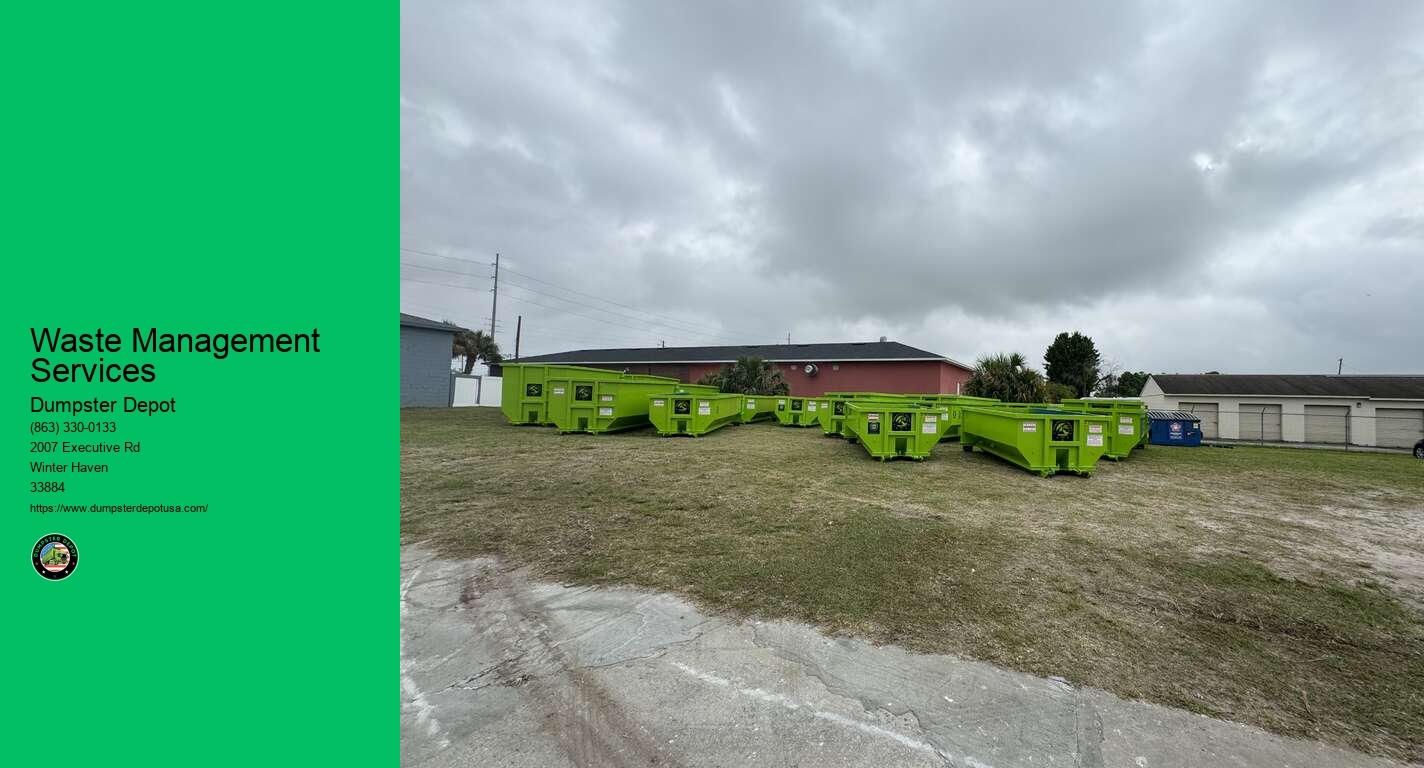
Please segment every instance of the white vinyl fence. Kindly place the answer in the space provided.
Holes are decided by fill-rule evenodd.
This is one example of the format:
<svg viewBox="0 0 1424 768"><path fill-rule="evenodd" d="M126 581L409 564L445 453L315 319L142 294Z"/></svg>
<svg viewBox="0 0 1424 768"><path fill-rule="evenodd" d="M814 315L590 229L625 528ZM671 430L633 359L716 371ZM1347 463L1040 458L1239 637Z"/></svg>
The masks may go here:
<svg viewBox="0 0 1424 768"><path fill-rule="evenodd" d="M502 377L481 376L452 373L454 384L452 406L457 407L483 406L498 407L501 403Z"/></svg>

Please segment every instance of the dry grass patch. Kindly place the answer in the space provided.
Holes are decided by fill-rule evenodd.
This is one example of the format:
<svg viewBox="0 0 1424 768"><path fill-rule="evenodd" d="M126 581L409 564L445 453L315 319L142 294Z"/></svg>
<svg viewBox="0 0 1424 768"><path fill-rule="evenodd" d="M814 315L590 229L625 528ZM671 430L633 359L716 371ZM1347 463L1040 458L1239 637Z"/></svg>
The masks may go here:
<svg viewBox="0 0 1424 768"><path fill-rule="evenodd" d="M606 436L559 435L550 429L507 426L495 410L402 411L402 536L429 541L448 557L500 553L554 579L584 583L620 582L684 593L712 607L743 615L790 618L918 650L960 654L1119 693L1405 759L1424 759L1424 465L1406 456L1275 449L1149 449L1120 464L1102 463L1094 478L1040 478L988 457L943 444L926 463L872 461L857 447L811 431L760 424L725 429L699 439L663 439L647 431Z"/></svg>

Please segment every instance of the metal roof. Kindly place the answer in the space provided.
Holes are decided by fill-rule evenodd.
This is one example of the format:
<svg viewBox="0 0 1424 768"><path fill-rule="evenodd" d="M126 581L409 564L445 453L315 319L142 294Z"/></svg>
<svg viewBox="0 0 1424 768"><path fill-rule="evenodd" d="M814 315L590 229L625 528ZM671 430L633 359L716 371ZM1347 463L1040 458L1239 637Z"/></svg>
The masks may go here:
<svg viewBox="0 0 1424 768"><path fill-rule="evenodd" d="M967 366L945 357L897 342L872 342L686 347L669 347L578 350L519 358L519 362L565 364L650 364L729 363L740 357L758 357L771 362L911 361L932 361L945 362L969 370Z"/></svg>
<svg viewBox="0 0 1424 768"><path fill-rule="evenodd" d="M1154 374L1150 377L1168 395L1282 396L1287 397L1331 397L1377 399L1424 399L1424 376L1321 375L1215 374L1182 375L1177 374Z"/></svg>
<svg viewBox="0 0 1424 768"><path fill-rule="evenodd" d="M1200 416L1189 412L1179 411L1147 410L1148 419L1165 421L1174 420L1200 422Z"/></svg>
<svg viewBox="0 0 1424 768"><path fill-rule="evenodd" d="M400 326L422 328L435 330L448 331L452 333L457 333L468 330L454 324L435 321L420 317L404 313L400 313Z"/></svg>

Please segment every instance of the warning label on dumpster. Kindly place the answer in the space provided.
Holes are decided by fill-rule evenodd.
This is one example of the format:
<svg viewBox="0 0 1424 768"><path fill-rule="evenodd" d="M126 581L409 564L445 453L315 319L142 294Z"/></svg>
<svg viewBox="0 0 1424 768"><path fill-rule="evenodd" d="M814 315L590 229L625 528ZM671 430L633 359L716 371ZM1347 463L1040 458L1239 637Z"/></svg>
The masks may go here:
<svg viewBox="0 0 1424 768"><path fill-rule="evenodd" d="M1089 434L1086 438L1088 446L1097 447L1102 447L1104 444L1104 439L1102 434Z"/></svg>
<svg viewBox="0 0 1424 768"><path fill-rule="evenodd" d="M1132 417L1120 417L1120 423L1125 424L1132 424L1133 422Z"/></svg>
<svg viewBox="0 0 1424 768"><path fill-rule="evenodd" d="M599 416L613 416L613 408L609 407L599 407Z"/></svg>
<svg viewBox="0 0 1424 768"><path fill-rule="evenodd" d="M1103 425L1099 424L1089 424L1088 429L1089 433L1102 433L1103 429Z"/></svg>
<svg viewBox="0 0 1424 768"><path fill-rule="evenodd" d="M661 399L654 399L653 402L653 406L658 407L665 407L665 401Z"/></svg>
<svg viewBox="0 0 1424 768"><path fill-rule="evenodd" d="M1120 425L1117 432L1121 435L1134 435L1134 427L1131 425Z"/></svg>
<svg viewBox="0 0 1424 768"><path fill-rule="evenodd" d="M922 423L922 434L935 434L937 431L937 417L933 415L926 415Z"/></svg>
<svg viewBox="0 0 1424 768"><path fill-rule="evenodd" d="M614 399L613 395L609 395L605 394L600 396L600 400L603 402L612 402Z"/></svg>
<svg viewBox="0 0 1424 768"><path fill-rule="evenodd" d="M750 410L755 409L756 405L756 401L753 399L747 399L746 402L746 409Z"/></svg>
<svg viewBox="0 0 1424 768"><path fill-rule="evenodd" d="M565 387L553 387L553 394L558 395L565 395Z"/></svg>
<svg viewBox="0 0 1424 768"><path fill-rule="evenodd" d="M816 411L817 405L815 401L810 401L808 405L808 409L807 410L812 412Z"/></svg>
<svg viewBox="0 0 1424 768"><path fill-rule="evenodd" d="M867 413L866 417L868 421L875 422L879 420L879 413Z"/></svg>
<svg viewBox="0 0 1424 768"><path fill-rule="evenodd" d="M1022 432L1036 432L1037 424L1036 422L1022 422Z"/></svg>
<svg viewBox="0 0 1424 768"><path fill-rule="evenodd" d="M710 415L711 411L710 403L706 401L699 401L698 406L698 415Z"/></svg>

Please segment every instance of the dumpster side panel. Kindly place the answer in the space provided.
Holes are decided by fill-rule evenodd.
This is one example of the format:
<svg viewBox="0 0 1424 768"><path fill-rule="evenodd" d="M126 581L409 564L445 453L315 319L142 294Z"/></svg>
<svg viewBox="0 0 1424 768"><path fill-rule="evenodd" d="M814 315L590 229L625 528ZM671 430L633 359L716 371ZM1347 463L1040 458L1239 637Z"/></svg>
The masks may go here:
<svg viewBox="0 0 1424 768"><path fill-rule="evenodd" d="M742 400L741 423L748 423L763 420L770 420L774 418L775 405L777 400L776 396L760 395L743 395Z"/></svg>
<svg viewBox="0 0 1424 768"><path fill-rule="evenodd" d="M961 428L961 441L966 450L981 449L1029 470L1047 476L1063 471L1088 476L1094 471L1097 462L1106 449L1107 432L1112 420L1106 416L1040 408L972 408L965 408Z"/></svg>
<svg viewBox="0 0 1424 768"><path fill-rule="evenodd" d="M1122 459L1130 456L1132 449L1144 445L1147 439L1148 421L1145 401L1137 400L1103 399L1084 398L1080 399L1065 399L1062 404L1066 407L1109 416L1114 422L1108 436L1107 456L1114 459Z"/></svg>
<svg viewBox="0 0 1424 768"><path fill-rule="evenodd" d="M872 401L851 401L847 406L843 426L871 456L883 460L898 458L921 460L927 458L944 433L948 417L947 409L927 406L910 401L895 402L886 400Z"/></svg>
<svg viewBox="0 0 1424 768"><path fill-rule="evenodd" d="M577 430L598 434L636 428L648 425L649 395L672 392L674 388L662 380L652 381L633 379L613 380L593 382L594 397L591 403L580 399L581 393L576 385L574 394L575 408L578 414L588 414L586 429Z"/></svg>
<svg viewBox="0 0 1424 768"><path fill-rule="evenodd" d="M575 378L591 381L599 380L632 378L616 370L575 366L515 363L503 363L503 373L501 409L510 422L516 424L555 424L549 412L549 381L553 379L569 380ZM664 377L644 376L640 380L664 382L671 388L678 386L677 380Z"/></svg>
<svg viewBox="0 0 1424 768"><path fill-rule="evenodd" d="M743 396L731 394L702 394L680 391L647 395L650 401L648 413L649 420L661 436L681 435L698 436L706 434L729 424L740 423Z"/></svg>
<svg viewBox="0 0 1424 768"><path fill-rule="evenodd" d="M776 397L774 414L779 424L783 426L812 427L818 425L817 412L814 399L798 396L785 395Z"/></svg>

